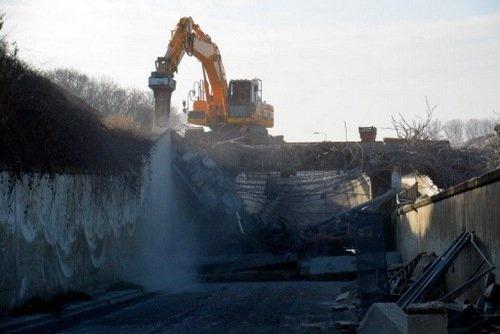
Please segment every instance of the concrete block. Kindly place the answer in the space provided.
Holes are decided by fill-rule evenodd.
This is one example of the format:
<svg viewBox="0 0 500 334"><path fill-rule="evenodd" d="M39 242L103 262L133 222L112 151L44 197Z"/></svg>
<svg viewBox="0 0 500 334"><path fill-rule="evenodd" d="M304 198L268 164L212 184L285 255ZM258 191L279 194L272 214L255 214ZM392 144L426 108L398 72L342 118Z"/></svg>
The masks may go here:
<svg viewBox="0 0 500 334"><path fill-rule="evenodd" d="M407 316L407 334L428 334L430 331L435 334L447 334L447 318L446 313L436 313L432 314L412 314Z"/></svg>
<svg viewBox="0 0 500 334"><path fill-rule="evenodd" d="M370 308L358 327L357 333L362 334L378 334L382 333L387 334L406 334L407 316L397 304L393 303L375 303Z"/></svg>
<svg viewBox="0 0 500 334"><path fill-rule="evenodd" d="M435 302L430 302L428 303L410 304L406 310L407 312L407 333L416 334L425 334L429 333L429 329L432 329L432 333L441 334L447 334L447 312L443 303Z"/></svg>
<svg viewBox="0 0 500 334"><path fill-rule="evenodd" d="M437 334L443 334L447 333L447 318L445 310L441 308L429 307L418 307L414 309L409 308L407 315L396 303L375 303L370 308L358 327L357 333L364 334L377 334L381 333L392 334L426 334L430 333Z"/></svg>

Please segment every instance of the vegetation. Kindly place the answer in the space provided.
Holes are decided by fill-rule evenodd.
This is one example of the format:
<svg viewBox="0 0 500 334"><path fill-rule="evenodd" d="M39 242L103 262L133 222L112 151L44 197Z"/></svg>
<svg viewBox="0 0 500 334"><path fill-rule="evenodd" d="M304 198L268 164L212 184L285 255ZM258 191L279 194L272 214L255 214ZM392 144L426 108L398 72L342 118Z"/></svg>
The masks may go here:
<svg viewBox="0 0 500 334"><path fill-rule="evenodd" d="M449 121L445 123L444 132L446 139L450 140L452 145L457 146L475 138L487 136L493 134L495 131L495 126L498 122L495 118L491 117L490 118L478 119L472 119L466 120L454 119Z"/></svg>
<svg viewBox="0 0 500 334"><path fill-rule="evenodd" d="M3 26L4 22L3 20L4 16L1 12L0 14L0 52L4 52L5 47L4 43L5 43L3 35L1 35L1 33Z"/></svg>
<svg viewBox="0 0 500 334"><path fill-rule="evenodd" d="M440 139L443 127L439 121L435 119L433 114L438 105L431 106L426 96L426 113L424 117L417 116L414 120L407 120L400 112L397 116L393 115L391 116L392 128L396 133L399 138L410 140L436 140Z"/></svg>
<svg viewBox="0 0 500 334"><path fill-rule="evenodd" d="M144 91L136 89L127 89L120 87L114 82L108 79L99 79L93 78L74 69L58 69L44 73L45 76L74 95L79 97L95 109L108 127L115 128L121 128L138 131L142 133L148 133L152 130L154 107L154 99L151 91ZM185 122L182 116L174 109L171 113L170 121L170 126L174 128L179 129Z"/></svg>
<svg viewBox="0 0 500 334"><path fill-rule="evenodd" d="M426 96L426 112L424 116L417 116L411 120L404 117L401 113L391 116L392 128L396 133L399 138L410 140L436 140L445 139L450 141L451 145L457 147L473 139L487 136L493 134L496 125L499 121L492 117L481 119L471 119L467 120L453 119L443 123L433 116L438 105L431 106Z"/></svg>
<svg viewBox="0 0 500 334"><path fill-rule="evenodd" d="M17 172L33 171L45 173L62 172L95 173L99 174L137 176L128 179L139 180L142 175L142 166L149 153L151 141L121 129L110 129L103 125L98 113L86 103L55 84L19 60L15 49L2 38L0 45L0 134L0 169Z"/></svg>

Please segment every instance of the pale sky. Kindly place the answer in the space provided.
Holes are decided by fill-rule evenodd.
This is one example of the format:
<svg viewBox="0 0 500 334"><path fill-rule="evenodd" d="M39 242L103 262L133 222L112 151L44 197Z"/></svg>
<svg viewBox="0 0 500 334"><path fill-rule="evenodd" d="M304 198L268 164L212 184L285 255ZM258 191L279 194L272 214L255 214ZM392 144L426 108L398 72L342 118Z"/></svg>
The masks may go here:
<svg viewBox="0 0 500 334"><path fill-rule="evenodd" d="M275 126L271 134L283 134L288 141L323 140L315 132L325 132L330 140L344 140L344 121L347 121L349 140L358 139L357 127L373 125L379 127L379 137L391 135L391 131L381 129L390 126L390 116L399 112L410 118L425 111L425 95L437 106L436 116L444 121L454 118L491 117L500 112L500 0L436 0L408 1L397 0L303 1L227 0L204 1L154 0L0 0L0 10L6 12L6 30L10 41L16 41L20 49L20 56L40 69L71 67L93 76L105 76L126 87L147 89L147 79L153 68L156 57L165 53L171 31L181 16L191 16L220 48L228 79L260 77L263 81L264 98L275 107ZM193 58L185 57L176 76L177 88L173 96L173 104L179 106L194 82L201 78L201 65Z"/></svg>

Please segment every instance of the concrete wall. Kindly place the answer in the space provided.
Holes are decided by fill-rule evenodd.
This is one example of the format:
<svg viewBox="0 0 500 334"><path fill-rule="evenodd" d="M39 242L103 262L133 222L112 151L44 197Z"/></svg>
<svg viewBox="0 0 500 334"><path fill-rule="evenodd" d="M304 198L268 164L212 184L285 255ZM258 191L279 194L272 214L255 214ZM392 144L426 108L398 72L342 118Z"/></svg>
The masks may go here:
<svg viewBox="0 0 500 334"><path fill-rule="evenodd" d="M461 232L464 228L468 231L475 231L476 237L484 247L491 260L496 267L496 273L499 274L500 258L500 169L479 178L475 178L453 187L447 189L441 193L414 204L403 207L397 219L397 247L401 254L404 261L407 262L420 252L436 252L439 256L446 248ZM479 257L469 248L457 260L452 272L446 276L450 289L457 287L466 280L480 262ZM478 291L478 285L464 297L473 297Z"/></svg>
<svg viewBox="0 0 500 334"><path fill-rule="evenodd" d="M143 181L138 188L130 187L127 180L121 177L106 177L100 176L59 174L55 175L27 174L15 177L5 172L0 173L0 310L5 310L35 296L48 297L54 294L72 290L91 291L98 287L120 280L135 247L137 231L141 224L149 198L150 176L150 165L145 165ZM160 149L167 149L162 141Z"/></svg>

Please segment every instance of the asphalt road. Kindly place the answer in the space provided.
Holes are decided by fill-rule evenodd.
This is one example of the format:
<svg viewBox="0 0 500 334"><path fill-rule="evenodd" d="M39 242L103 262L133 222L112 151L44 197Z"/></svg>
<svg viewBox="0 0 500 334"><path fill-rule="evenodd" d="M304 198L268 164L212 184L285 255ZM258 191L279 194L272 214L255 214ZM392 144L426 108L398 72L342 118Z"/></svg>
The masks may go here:
<svg viewBox="0 0 500 334"><path fill-rule="evenodd" d="M342 282L261 282L251 283L203 284L184 291L174 292L162 292L153 298L93 319L81 323L60 333L181 333L305 333L334 332L331 327L333 320L344 320L347 315L331 313L331 305L339 292L339 288L347 284Z"/></svg>

